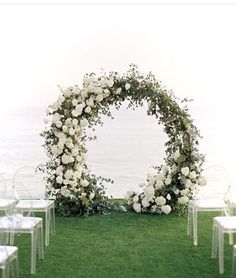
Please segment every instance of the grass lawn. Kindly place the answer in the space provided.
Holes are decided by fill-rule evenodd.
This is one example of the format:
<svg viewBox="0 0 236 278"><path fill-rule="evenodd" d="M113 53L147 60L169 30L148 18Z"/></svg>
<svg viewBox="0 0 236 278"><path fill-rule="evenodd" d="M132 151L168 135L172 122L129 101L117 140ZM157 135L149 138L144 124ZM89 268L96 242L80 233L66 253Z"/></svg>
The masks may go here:
<svg viewBox="0 0 236 278"><path fill-rule="evenodd" d="M50 246L45 249L45 261L37 261L36 274L30 276L30 239L28 235L21 235L16 238L16 244L19 248L20 277L53 278L122 278L128 277L151 278L155 277L166 278L178 278L231 277L232 248L228 244L228 240L225 238L225 275L218 275L218 261L211 259L211 248L212 218L216 214L208 213L201 213L199 219L199 246L194 247L191 238L187 237L186 232L187 216L179 217L175 215L162 216L148 215L140 215L129 212L127 213L113 212L108 215L97 215L86 218L56 218L56 235L51 237Z"/></svg>

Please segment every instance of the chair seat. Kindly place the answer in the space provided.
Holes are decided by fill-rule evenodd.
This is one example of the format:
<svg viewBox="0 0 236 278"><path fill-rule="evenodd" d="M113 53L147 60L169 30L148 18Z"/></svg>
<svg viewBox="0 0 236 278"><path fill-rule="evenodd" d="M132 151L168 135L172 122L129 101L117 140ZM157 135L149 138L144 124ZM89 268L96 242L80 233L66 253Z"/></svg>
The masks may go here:
<svg viewBox="0 0 236 278"><path fill-rule="evenodd" d="M8 246L0 245L0 265L4 265L6 260L14 254L18 249L17 247L13 246Z"/></svg>
<svg viewBox="0 0 236 278"><path fill-rule="evenodd" d="M208 210L215 209L222 209L227 207L224 200L218 199L199 199L192 201L192 202L195 208L200 209L210 209Z"/></svg>
<svg viewBox="0 0 236 278"><path fill-rule="evenodd" d="M31 200L20 200L16 206L17 209L25 210L32 209L46 209L53 205L54 201L53 200L41 199L33 199Z"/></svg>
<svg viewBox="0 0 236 278"><path fill-rule="evenodd" d="M236 216L216 216L218 217L214 217L214 222L216 223L217 221L217 225L223 227L224 230L236 230Z"/></svg>
<svg viewBox="0 0 236 278"><path fill-rule="evenodd" d="M12 216L6 216L1 218L0 227L0 229L5 230L9 230L18 231L20 228L21 232L23 230L29 231L27 230L32 230L36 225L42 221L42 218L36 217L24 217L21 215L16 215Z"/></svg>
<svg viewBox="0 0 236 278"><path fill-rule="evenodd" d="M10 199L0 198L0 208L5 208L9 206L14 206L12 205L16 204L16 200L12 199Z"/></svg>

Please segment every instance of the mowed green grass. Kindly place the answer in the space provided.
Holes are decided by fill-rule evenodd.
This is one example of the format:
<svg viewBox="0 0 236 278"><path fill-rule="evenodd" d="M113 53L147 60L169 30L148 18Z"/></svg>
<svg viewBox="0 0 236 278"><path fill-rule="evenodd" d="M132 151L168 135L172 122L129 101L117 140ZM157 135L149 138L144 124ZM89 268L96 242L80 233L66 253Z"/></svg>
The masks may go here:
<svg viewBox="0 0 236 278"><path fill-rule="evenodd" d="M186 215L180 217L173 214L165 216L147 215L140 215L129 212L125 213L117 212L113 212L107 215L95 215L90 217L70 218L56 218L56 235L50 238L50 246L45 248L45 257L44 261L37 261L36 275L30 275L30 238L27 234L16 237L16 244L19 248L20 277L63 278L127 278L131 277L144 278L151 278L156 277L165 278L178 278L231 277L232 251L232 246L228 246L228 237L225 238L225 275L218 275L218 260L211 259L212 218L216 214L208 213L201 213L199 219L199 246L193 246L191 238L186 235L186 229L187 219Z"/></svg>

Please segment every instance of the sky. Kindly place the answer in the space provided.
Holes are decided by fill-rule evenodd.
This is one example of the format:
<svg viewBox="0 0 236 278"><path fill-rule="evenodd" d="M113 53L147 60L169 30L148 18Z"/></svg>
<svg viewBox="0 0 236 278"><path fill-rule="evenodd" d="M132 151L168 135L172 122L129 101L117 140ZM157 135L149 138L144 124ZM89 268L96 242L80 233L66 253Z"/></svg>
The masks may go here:
<svg viewBox="0 0 236 278"><path fill-rule="evenodd" d="M114 1L110 5L100 1L89 1L90 4L73 5L76 1L72 1L67 5L59 1L52 1L48 4L37 4L36 0L31 4L20 4L15 1L1 1L0 10L0 94L1 98L0 105L1 112L10 107L46 107L55 101L59 93L58 85L65 87L76 84L81 84L83 75L90 72L98 73L103 69L107 72L112 71L125 72L131 63L137 64L141 72L145 73L152 71L165 87L174 91L176 96L193 98L194 102L191 106L193 117L203 134L205 138L202 148L213 160L221 159L232 166L232 160L229 156L234 156L234 145L235 127L234 120L236 83L235 78L236 56L236 39L235 35L236 17L236 5L214 1L200 4L192 1L190 5L183 2L173 1L164 4L152 5L154 1L150 1L146 5L141 1L131 1L127 4L118 4ZM208 148L208 144L214 144L210 154Z"/></svg>

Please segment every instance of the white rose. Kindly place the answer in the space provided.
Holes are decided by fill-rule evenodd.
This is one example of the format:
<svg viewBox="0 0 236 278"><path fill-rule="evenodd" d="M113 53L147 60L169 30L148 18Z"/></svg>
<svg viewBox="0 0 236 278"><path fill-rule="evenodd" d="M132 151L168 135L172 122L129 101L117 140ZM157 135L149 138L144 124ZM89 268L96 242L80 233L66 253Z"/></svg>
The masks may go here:
<svg viewBox="0 0 236 278"><path fill-rule="evenodd" d="M176 194L174 195L178 195L179 193L179 189L177 187L173 192Z"/></svg>
<svg viewBox="0 0 236 278"><path fill-rule="evenodd" d="M87 100L86 101L87 106L93 107L94 105L94 101L91 97Z"/></svg>
<svg viewBox="0 0 236 278"><path fill-rule="evenodd" d="M89 106L88 106L85 108L85 112L88 113L92 112L91 111L91 107Z"/></svg>
<svg viewBox="0 0 236 278"><path fill-rule="evenodd" d="M165 180L165 185L167 185L167 186L171 184L171 178L169 177L168 176Z"/></svg>
<svg viewBox="0 0 236 278"><path fill-rule="evenodd" d="M72 128L69 129L69 133L72 137L75 133L75 130Z"/></svg>
<svg viewBox="0 0 236 278"><path fill-rule="evenodd" d="M196 172L195 171L191 171L189 174L189 178L192 179L196 179Z"/></svg>
<svg viewBox="0 0 236 278"><path fill-rule="evenodd" d="M78 104L78 100L77 99L73 99L72 102L73 106L76 106Z"/></svg>
<svg viewBox="0 0 236 278"><path fill-rule="evenodd" d="M65 125L63 125L62 128L63 132L67 133L68 131L68 127Z"/></svg>
<svg viewBox="0 0 236 278"><path fill-rule="evenodd" d="M156 180L155 187L158 189L162 188L164 185L163 181L161 180Z"/></svg>
<svg viewBox="0 0 236 278"><path fill-rule="evenodd" d="M183 197L178 198L178 203L181 204L187 204L189 200L190 199L186 196L181 196Z"/></svg>
<svg viewBox="0 0 236 278"><path fill-rule="evenodd" d="M143 208L146 208L150 205L149 200L147 197L144 197L142 200L142 204Z"/></svg>
<svg viewBox="0 0 236 278"><path fill-rule="evenodd" d="M61 195L65 197L70 197L70 192L67 187L68 186L65 186L61 187Z"/></svg>
<svg viewBox="0 0 236 278"><path fill-rule="evenodd" d="M133 210L134 208L135 212L140 213L141 211L141 205L138 203L134 203L133 206Z"/></svg>
<svg viewBox="0 0 236 278"><path fill-rule="evenodd" d="M114 82L112 78L110 79L109 79L107 83L108 87L110 87L111 88L114 84Z"/></svg>
<svg viewBox="0 0 236 278"><path fill-rule="evenodd" d="M70 97L72 94L72 88L67 88L67 89L63 91L64 98L65 97Z"/></svg>
<svg viewBox="0 0 236 278"><path fill-rule="evenodd" d="M56 182L60 184L64 181L63 180L62 176L57 176L56 181Z"/></svg>
<svg viewBox="0 0 236 278"><path fill-rule="evenodd" d="M67 170L64 176L65 178L69 180L70 179L72 178L73 174L73 170L69 169L70 170Z"/></svg>
<svg viewBox="0 0 236 278"><path fill-rule="evenodd" d="M125 84L125 89L128 90L130 89L131 85L128 83Z"/></svg>
<svg viewBox="0 0 236 278"><path fill-rule="evenodd" d="M120 94L122 90L121 88L117 88L117 91L116 89L115 94Z"/></svg>
<svg viewBox="0 0 236 278"><path fill-rule="evenodd" d="M155 191L153 186L147 186L144 190L144 195L150 198L153 198L154 196Z"/></svg>
<svg viewBox="0 0 236 278"><path fill-rule="evenodd" d="M166 198L167 200L171 200L171 195L169 194L167 194Z"/></svg>
<svg viewBox="0 0 236 278"><path fill-rule="evenodd" d="M80 122L80 126L83 127L87 127L89 123L87 119L81 119Z"/></svg>
<svg viewBox="0 0 236 278"><path fill-rule="evenodd" d="M172 156L175 161L177 161L180 156L180 155L179 151L177 151L172 155L174 156Z"/></svg>
<svg viewBox="0 0 236 278"><path fill-rule="evenodd" d="M189 172L189 168L188 167L184 167L181 169L181 173L185 176L188 176Z"/></svg>
<svg viewBox="0 0 236 278"><path fill-rule="evenodd" d="M78 125L78 120L77 119L73 119L72 122L73 125L76 126Z"/></svg>
<svg viewBox="0 0 236 278"><path fill-rule="evenodd" d="M92 191L89 196L89 199L92 201L94 199L95 195L94 191L93 193Z"/></svg>
<svg viewBox="0 0 236 278"><path fill-rule="evenodd" d="M83 187L87 187L89 185L89 181L85 179L84 179L80 181L80 185Z"/></svg>
<svg viewBox="0 0 236 278"><path fill-rule="evenodd" d="M155 199L155 203L159 206L161 206L165 205L166 201L166 200L163 196L159 196Z"/></svg>
<svg viewBox="0 0 236 278"><path fill-rule="evenodd" d="M138 195L135 195L133 198L133 202L136 203L140 200L139 199Z"/></svg>
<svg viewBox="0 0 236 278"><path fill-rule="evenodd" d="M191 187L192 185L192 184L191 180L187 178L185 182L185 186L187 187Z"/></svg>
<svg viewBox="0 0 236 278"><path fill-rule="evenodd" d="M165 214L169 214L171 211L171 207L168 205L163 205L162 207L161 205L161 209Z"/></svg>
<svg viewBox="0 0 236 278"><path fill-rule="evenodd" d="M75 147L71 150L71 153L73 156L77 156L79 152L79 149L76 147Z"/></svg>
<svg viewBox="0 0 236 278"><path fill-rule="evenodd" d="M205 177L202 176L198 178L198 184L199 186L203 186L207 185L207 181Z"/></svg>
<svg viewBox="0 0 236 278"><path fill-rule="evenodd" d="M96 99L96 100L98 103L102 101L103 99L103 95L101 94L97 96Z"/></svg>

